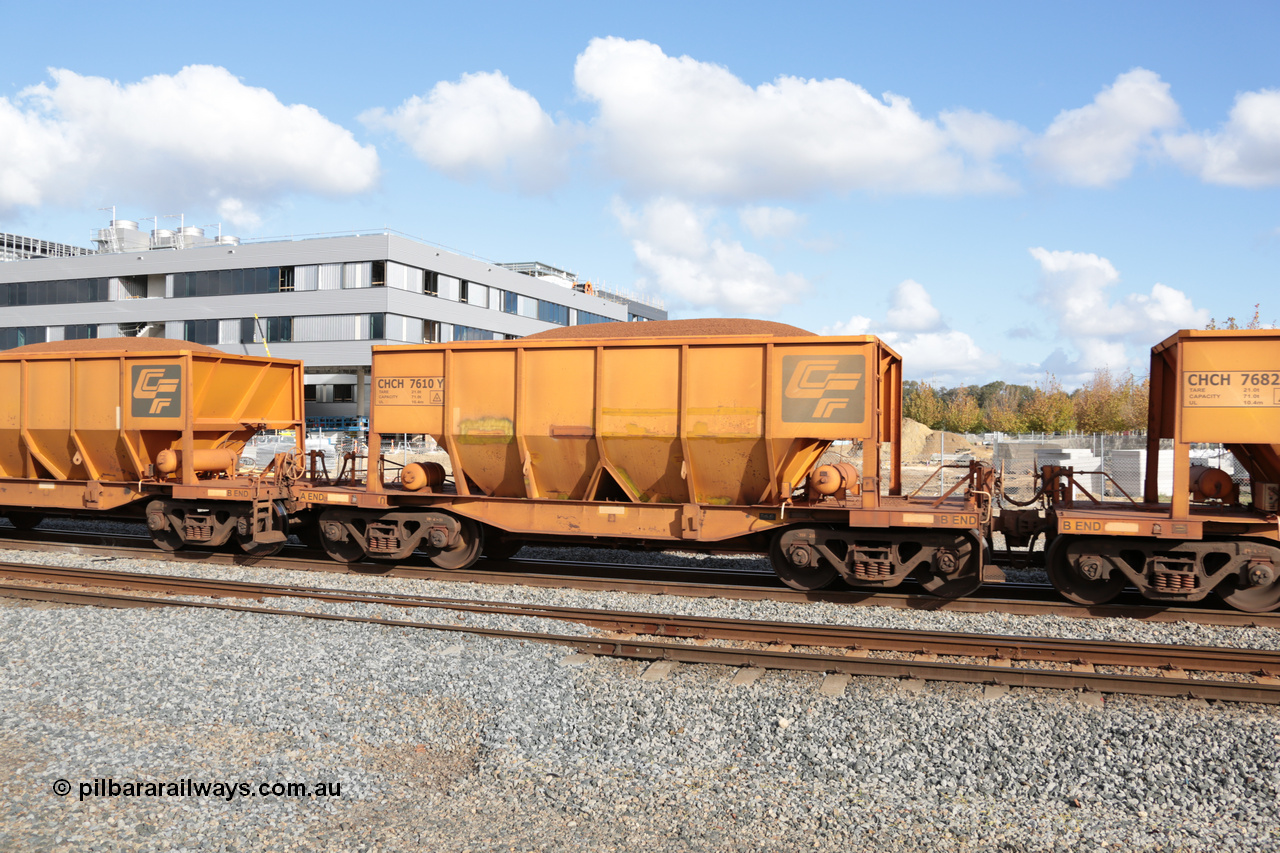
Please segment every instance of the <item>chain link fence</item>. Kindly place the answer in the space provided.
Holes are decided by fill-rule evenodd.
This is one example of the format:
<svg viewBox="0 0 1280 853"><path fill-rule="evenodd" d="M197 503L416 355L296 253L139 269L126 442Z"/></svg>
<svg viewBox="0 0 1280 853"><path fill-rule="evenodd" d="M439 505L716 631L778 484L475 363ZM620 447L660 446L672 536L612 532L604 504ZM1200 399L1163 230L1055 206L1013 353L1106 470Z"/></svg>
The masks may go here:
<svg viewBox="0 0 1280 853"><path fill-rule="evenodd" d="M1077 484L1095 498L1105 501L1141 501L1144 492L1147 450L1146 434L1079 434L1069 435L1037 434L1015 435L995 434L943 435L932 433L923 453L904 455L902 467L902 494L939 497L967 474L967 463L972 460L986 461L1003 474L1005 493L1014 500L1027 501L1035 496L1037 471L1046 464L1073 468ZM1225 470L1239 487L1241 503L1251 500L1249 474L1222 445L1196 444L1191 448L1191 465ZM1160 500L1168 502L1172 491L1172 439L1160 440L1158 481ZM835 442L819 463L850 462L863 471L862 448L860 442ZM889 446L882 447L882 491L887 494L890 459ZM1079 489L1074 498L1088 500Z"/></svg>
<svg viewBox="0 0 1280 853"><path fill-rule="evenodd" d="M1088 500L1082 489L1099 500L1128 502L1130 498L1140 503L1144 491L1148 451L1146 435L1127 435L1093 434L1062 436L996 436L974 437L990 447L992 464L1003 473L1005 493L1017 501L1029 500L1035 494L1035 473L1047 464L1072 468L1077 485L1075 499ZM1247 472L1223 445L1195 444L1190 451L1191 465L1224 470L1239 487L1241 502L1250 500L1250 481ZM1162 502L1169 502L1173 488L1173 440L1161 439L1158 455L1157 491Z"/></svg>

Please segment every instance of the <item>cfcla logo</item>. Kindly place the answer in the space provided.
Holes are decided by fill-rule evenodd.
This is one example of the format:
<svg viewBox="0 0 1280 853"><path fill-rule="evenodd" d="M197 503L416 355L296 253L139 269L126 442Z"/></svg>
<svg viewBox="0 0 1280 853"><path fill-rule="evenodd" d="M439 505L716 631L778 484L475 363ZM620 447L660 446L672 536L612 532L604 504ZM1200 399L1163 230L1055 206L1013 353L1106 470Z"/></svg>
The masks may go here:
<svg viewBox="0 0 1280 853"><path fill-rule="evenodd" d="M861 354L823 357L783 356L784 389L782 411L783 422L799 422L858 423L863 420L863 395L858 392L865 370L865 359Z"/></svg>
<svg viewBox="0 0 1280 853"><path fill-rule="evenodd" d="M181 365L167 365L165 366L137 366L133 368L134 381L132 395L132 415L140 417L174 417L180 415L180 399L179 392L181 373Z"/></svg>

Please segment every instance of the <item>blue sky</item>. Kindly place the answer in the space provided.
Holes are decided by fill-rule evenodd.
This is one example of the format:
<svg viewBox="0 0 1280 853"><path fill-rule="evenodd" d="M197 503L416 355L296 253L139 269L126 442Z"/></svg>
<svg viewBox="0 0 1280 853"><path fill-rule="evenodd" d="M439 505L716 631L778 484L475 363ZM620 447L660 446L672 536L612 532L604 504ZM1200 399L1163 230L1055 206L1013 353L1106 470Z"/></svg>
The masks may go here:
<svg viewBox="0 0 1280 853"><path fill-rule="evenodd" d="M755 315L818 331L881 334L903 352L907 377L952 384L993 379L1033 382L1047 370L1073 385L1099 367L1143 371L1148 347L1176 329L1261 309L1264 322L1280 317L1275 273L1280 254L1280 3L817 4L448 4L230 4L211 6L25 6L0 55L0 230L85 245L112 205L129 220L174 214L248 238L388 227L495 261L542 260L612 288L660 294L674 317Z"/></svg>

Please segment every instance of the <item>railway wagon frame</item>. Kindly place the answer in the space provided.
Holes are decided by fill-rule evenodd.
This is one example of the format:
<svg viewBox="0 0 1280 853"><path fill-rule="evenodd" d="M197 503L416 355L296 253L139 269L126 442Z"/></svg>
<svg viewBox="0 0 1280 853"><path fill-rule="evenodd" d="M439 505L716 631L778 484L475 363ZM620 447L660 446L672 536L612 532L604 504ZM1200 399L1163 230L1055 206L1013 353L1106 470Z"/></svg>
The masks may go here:
<svg viewBox="0 0 1280 853"><path fill-rule="evenodd" d="M678 336L474 342L374 349L370 444L377 447L383 434L431 434L450 455L455 489L409 488L410 476L390 482L375 464L361 494L325 495L327 503L351 501L357 507L328 507L318 516L322 543L335 559L401 559L420 547L445 568L466 565L481 553L502 554L529 540L646 544L663 548L768 552L781 578L800 589L819 588L841 576L861 585L894 586L913 573L938 594L961 595L980 585L984 543L981 529L990 516L991 469L976 465L958 489L939 499L912 499L901 495L901 360L896 352L874 336L829 337L748 335ZM864 466L818 464L823 454L838 440L861 441Z"/></svg>
<svg viewBox="0 0 1280 853"><path fill-rule="evenodd" d="M1172 602L1199 601L1214 592L1237 609L1262 612L1280 608L1280 380L1280 330L1182 330L1152 348L1146 466L1142 501L1103 503L1090 494L1085 501L1073 499L1072 472L1062 468L1043 472L1049 506L1044 524L1052 538L1045 562L1051 581L1065 596L1084 605L1111 601L1125 586L1134 585L1148 599ZM1196 443L1224 444L1249 476L1251 503L1243 504L1238 487L1226 471L1191 465L1191 448ZM1161 440L1172 440L1172 492L1166 503L1158 492Z"/></svg>
<svg viewBox="0 0 1280 853"><path fill-rule="evenodd" d="M277 550L285 540L295 456L303 454L302 362L275 358L230 355L202 345L151 339L94 340L31 345L0 354L0 395L14 403L0 412L0 504L15 527L32 528L47 514L106 514L144 516L156 544L171 551L189 544L220 545L233 538L251 555ZM248 476L237 472L239 456L246 442L261 429L295 430L296 453L286 453L264 475Z"/></svg>

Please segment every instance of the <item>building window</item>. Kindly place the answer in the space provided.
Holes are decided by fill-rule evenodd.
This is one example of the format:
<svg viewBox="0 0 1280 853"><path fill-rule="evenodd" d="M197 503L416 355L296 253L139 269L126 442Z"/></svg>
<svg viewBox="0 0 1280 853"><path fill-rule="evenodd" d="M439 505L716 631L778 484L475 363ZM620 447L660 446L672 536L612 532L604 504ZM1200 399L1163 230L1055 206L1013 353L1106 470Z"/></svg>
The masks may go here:
<svg viewBox="0 0 1280 853"><path fill-rule="evenodd" d="M386 286L386 261L373 261L371 267L371 287L382 287Z"/></svg>
<svg viewBox="0 0 1280 853"><path fill-rule="evenodd" d="M194 297L269 293L279 291L282 277L279 267L226 270L213 270L174 274L173 297Z"/></svg>
<svg viewBox="0 0 1280 853"><path fill-rule="evenodd" d="M64 340L72 340L95 339L98 337L98 328L96 324L82 324L80 325L69 325L64 327Z"/></svg>
<svg viewBox="0 0 1280 853"><path fill-rule="evenodd" d="M295 275L293 267L279 267L279 292L293 292L295 289Z"/></svg>
<svg viewBox="0 0 1280 853"><path fill-rule="evenodd" d="M583 325L599 323L614 322L616 321L612 318L579 310L577 312L577 325Z"/></svg>
<svg viewBox="0 0 1280 853"><path fill-rule="evenodd" d="M313 384L308 384L304 386L304 402L316 402L317 398L317 386Z"/></svg>
<svg viewBox="0 0 1280 853"><path fill-rule="evenodd" d="M292 329L293 317L267 317L265 318L242 318L240 322L240 340L241 344L289 342L293 340Z"/></svg>
<svg viewBox="0 0 1280 853"><path fill-rule="evenodd" d="M423 343L440 343L441 324L437 321L424 321L423 328Z"/></svg>
<svg viewBox="0 0 1280 853"><path fill-rule="evenodd" d="M0 307L16 306L97 302L109 300L109 279L105 278L9 283L0 285Z"/></svg>
<svg viewBox="0 0 1280 853"><path fill-rule="evenodd" d="M35 327L20 327L0 329L0 349L10 349L28 344L45 342L47 337L47 328L43 326Z"/></svg>
<svg viewBox="0 0 1280 853"><path fill-rule="evenodd" d="M469 281L461 280L458 287L458 301L461 303L469 303Z"/></svg>
<svg viewBox="0 0 1280 853"><path fill-rule="evenodd" d="M333 385L333 402L354 402L355 398L354 392L355 390L355 385L349 384Z"/></svg>
<svg viewBox="0 0 1280 853"><path fill-rule="evenodd" d="M508 291L503 291L501 301L501 308L503 312L511 314L518 314L519 308L519 294Z"/></svg>
<svg viewBox="0 0 1280 853"><path fill-rule="evenodd" d="M569 325L568 307L539 299L538 310L538 319L547 322L563 326Z"/></svg>
<svg viewBox="0 0 1280 853"><path fill-rule="evenodd" d="M216 319L202 319L200 320L188 320L184 322L184 340L191 342L209 345L217 345L219 341L219 331L220 321Z"/></svg>
<svg viewBox="0 0 1280 853"><path fill-rule="evenodd" d="M460 325L454 325L453 341L463 341L493 340L493 332L477 328Z"/></svg>
<svg viewBox="0 0 1280 853"><path fill-rule="evenodd" d="M385 313L374 313L369 315L369 339L374 340L386 339L386 317Z"/></svg>
<svg viewBox="0 0 1280 853"><path fill-rule="evenodd" d="M430 296L438 296L438 274L430 271L424 271L424 294Z"/></svg>

